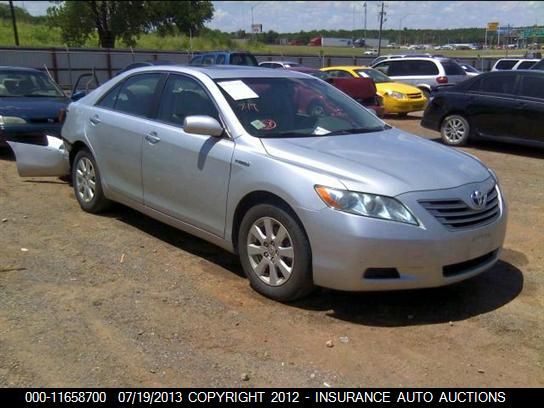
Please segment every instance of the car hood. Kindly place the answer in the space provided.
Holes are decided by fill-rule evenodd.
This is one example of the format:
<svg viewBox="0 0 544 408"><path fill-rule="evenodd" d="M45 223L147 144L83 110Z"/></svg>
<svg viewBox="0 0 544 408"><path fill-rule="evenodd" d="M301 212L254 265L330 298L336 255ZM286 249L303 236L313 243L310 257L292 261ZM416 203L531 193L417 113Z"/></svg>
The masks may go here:
<svg viewBox="0 0 544 408"><path fill-rule="evenodd" d="M421 93L421 90L414 86L402 83L396 82L385 82L381 83L376 83L376 87L378 92L382 94L388 91L392 91L399 92L405 94Z"/></svg>
<svg viewBox="0 0 544 408"><path fill-rule="evenodd" d="M473 157L449 147L404 132L397 129L390 129L384 131L352 135L305 137L301 138L261 139L266 151L278 160L284 161L337 177L349 190L393 196L408 192L452 188L469 183L484 181L490 177L490 173L482 163Z"/></svg>
<svg viewBox="0 0 544 408"><path fill-rule="evenodd" d="M56 97L0 97L0 115L7 116L13 116L20 117L24 119L45 118L58 118L59 111L67 106L70 101L68 98Z"/></svg>

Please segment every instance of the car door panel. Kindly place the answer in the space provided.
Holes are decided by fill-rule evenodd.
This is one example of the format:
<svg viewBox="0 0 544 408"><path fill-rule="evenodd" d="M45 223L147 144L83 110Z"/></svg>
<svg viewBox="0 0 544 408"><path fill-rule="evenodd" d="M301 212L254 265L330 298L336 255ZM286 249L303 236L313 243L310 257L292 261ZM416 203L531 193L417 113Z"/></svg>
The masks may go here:
<svg viewBox="0 0 544 408"><path fill-rule="evenodd" d="M24 177L40 177L55 176L59 177L69 175L70 169L68 155L62 139L51 136L47 136L47 145L40 145L8 141L7 142L10 146L16 158L16 165L19 176Z"/></svg>
<svg viewBox="0 0 544 408"><path fill-rule="evenodd" d="M544 76L535 74L523 73L520 79L519 94L519 99L516 107L519 112L521 120L515 123L518 128L518 137L529 142L544 142Z"/></svg>
<svg viewBox="0 0 544 408"><path fill-rule="evenodd" d="M112 90L112 97L106 95L88 114L88 119L85 123L88 138L95 151L97 163L103 178L109 189L139 203L143 203L142 177L141 162L144 136L153 130L152 123L149 119L156 109L156 99L164 81L165 75L158 73L144 73L134 75L126 79L118 91Z"/></svg>
<svg viewBox="0 0 544 408"><path fill-rule="evenodd" d="M181 128L164 124L155 124L154 129L156 137L160 138L160 142L152 143L146 140L143 146L143 185L145 205L216 235L224 236L225 211L231 162L235 143L229 139L185 133Z"/></svg>
<svg viewBox="0 0 544 408"><path fill-rule="evenodd" d="M148 135L143 144L143 157L142 161L144 200L146 206L219 236L224 236L226 204L232 157L234 149L234 141L226 137L222 138L186 133L182 126L186 117L196 115L211 116L219 120L218 110L202 84L188 75L170 75L165 84L155 124L152 130L153 134Z"/></svg>

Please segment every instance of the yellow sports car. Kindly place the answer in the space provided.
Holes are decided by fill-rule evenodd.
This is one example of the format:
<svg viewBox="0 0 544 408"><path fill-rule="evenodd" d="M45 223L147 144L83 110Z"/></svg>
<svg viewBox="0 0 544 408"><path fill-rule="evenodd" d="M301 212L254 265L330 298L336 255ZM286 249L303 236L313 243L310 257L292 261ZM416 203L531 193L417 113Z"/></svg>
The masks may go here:
<svg viewBox="0 0 544 408"><path fill-rule="evenodd" d="M334 66L332 67L322 68L321 71L327 72L330 77L361 77L372 78L376 85L378 95L382 98L384 107L385 113L396 113L402 116L406 116L409 112L420 111L424 109L426 105L427 99L423 94L420 89L411 85L392 81L391 79L381 72L373 68L362 66Z"/></svg>

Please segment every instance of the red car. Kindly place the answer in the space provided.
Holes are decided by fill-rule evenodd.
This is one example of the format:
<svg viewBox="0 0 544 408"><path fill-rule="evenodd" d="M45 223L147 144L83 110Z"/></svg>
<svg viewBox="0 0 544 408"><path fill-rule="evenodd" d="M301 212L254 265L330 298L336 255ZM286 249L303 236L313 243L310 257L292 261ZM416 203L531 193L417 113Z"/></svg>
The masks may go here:
<svg viewBox="0 0 544 408"><path fill-rule="evenodd" d="M382 117L384 113L384 107L379 97L376 93L376 87L374 81L370 78L331 78L323 71L308 67L300 66L288 68L291 70L304 73L318 77L328 82L360 103L364 106L375 111L377 116Z"/></svg>

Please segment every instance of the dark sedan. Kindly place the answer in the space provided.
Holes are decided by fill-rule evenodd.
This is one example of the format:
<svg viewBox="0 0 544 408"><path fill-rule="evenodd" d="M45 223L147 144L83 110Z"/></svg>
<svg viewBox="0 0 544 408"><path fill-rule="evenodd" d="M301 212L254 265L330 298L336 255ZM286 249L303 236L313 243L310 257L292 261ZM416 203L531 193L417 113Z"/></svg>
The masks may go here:
<svg viewBox="0 0 544 408"><path fill-rule="evenodd" d="M495 71L482 74L438 93L427 106L421 124L424 127L441 132L443 142L449 145L458 146L467 144L470 140L479 138L534 145L544 145L544 72L533 70L518 70L514 71Z"/></svg>
<svg viewBox="0 0 544 408"><path fill-rule="evenodd" d="M0 66L0 146L6 146L6 140L26 141L39 142L45 139L44 134L60 135L61 124L60 119L60 113L70 101L56 84L44 73L36 69Z"/></svg>

